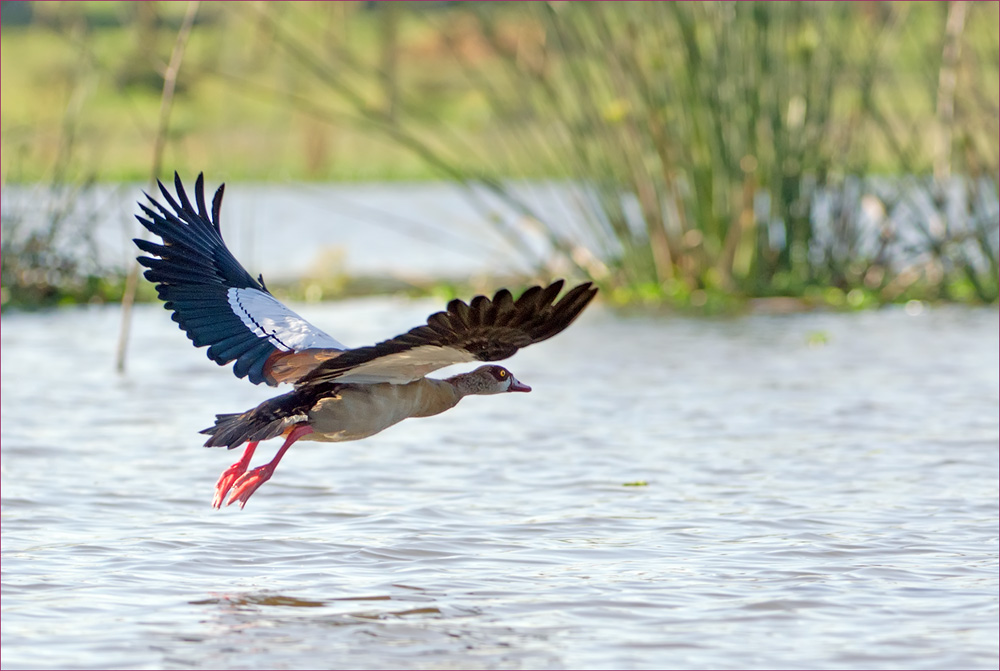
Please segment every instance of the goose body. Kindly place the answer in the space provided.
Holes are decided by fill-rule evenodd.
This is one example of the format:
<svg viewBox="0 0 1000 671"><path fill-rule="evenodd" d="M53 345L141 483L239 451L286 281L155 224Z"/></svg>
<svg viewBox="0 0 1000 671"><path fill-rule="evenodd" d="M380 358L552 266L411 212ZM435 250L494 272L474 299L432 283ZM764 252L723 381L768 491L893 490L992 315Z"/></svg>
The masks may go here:
<svg viewBox="0 0 1000 671"><path fill-rule="evenodd" d="M455 406L462 398L453 385L445 381L423 378L404 385L385 383L366 385L359 384L347 385L334 395L321 398L308 413L308 420L314 431L314 440L329 441L345 441L366 438L410 417L426 417L439 414Z"/></svg>
<svg viewBox="0 0 1000 671"><path fill-rule="evenodd" d="M149 205L140 202L139 222L164 243L135 239L135 244L149 256L137 257L168 310L196 347L208 346L207 356L220 365L233 364L234 374L255 384L292 384L294 390L267 400L246 412L218 414L214 425L201 432L209 436L205 446L233 448L247 444L241 459L224 471L216 486L214 507L239 501L242 506L271 475L285 452L298 440L337 442L364 439L408 418L433 416L452 408L465 396L531 391L502 366L488 365L444 379L427 378L427 374L455 363L500 360L511 356L520 348L547 339L564 330L587 306L598 290L589 283L577 285L557 300L564 282L528 288L516 301L505 288L492 297L477 296L468 303L455 299L423 325L372 346L349 348L296 314L268 292L262 278L253 279L227 248L221 236L220 217L223 186L216 193L209 214L201 174L195 185L196 206L190 202L179 176L175 175L176 198L160 183L160 191L167 207L148 195ZM281 436L286 439L274 458L263 466L247 470L259 442Z"/></svg>

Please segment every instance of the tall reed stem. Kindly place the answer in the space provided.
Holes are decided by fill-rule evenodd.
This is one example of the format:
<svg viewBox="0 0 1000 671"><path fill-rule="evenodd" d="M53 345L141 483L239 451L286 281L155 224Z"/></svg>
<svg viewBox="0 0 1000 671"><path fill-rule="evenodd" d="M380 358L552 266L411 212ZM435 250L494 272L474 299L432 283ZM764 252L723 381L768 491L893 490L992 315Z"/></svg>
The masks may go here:
<svg viewBox="0 0 1000 671"><path fill-rule="evenodd" d="M188 40L192 31L200 5L200 0L191 0L175 40L168 65L163 74L164 80L156 135L154 142L149 188L151 193L155 193L156 184L161 174L163 153L165 148L176 84ZM116 354L116 369L118 373L125 374L127 350L130 333L132 311L138 286L138 279L140 268L138 262L133 262L128 273L121 303L121 315L120 330Z"/></svg>

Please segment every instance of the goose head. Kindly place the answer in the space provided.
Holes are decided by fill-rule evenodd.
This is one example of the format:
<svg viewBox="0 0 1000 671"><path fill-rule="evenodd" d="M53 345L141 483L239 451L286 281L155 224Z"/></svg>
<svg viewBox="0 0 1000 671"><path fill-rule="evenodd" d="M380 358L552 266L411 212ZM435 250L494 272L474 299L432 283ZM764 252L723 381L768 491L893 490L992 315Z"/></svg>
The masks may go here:
<svg viewBox="0 0 1000 671"><path fill-rule="evenodd" d="M511 392L531 392L531 387L518 381L509 370L501 366L495 365L484 365L469 373L461 374L448 379L458 390L463 395L487 395Z"/></svg>

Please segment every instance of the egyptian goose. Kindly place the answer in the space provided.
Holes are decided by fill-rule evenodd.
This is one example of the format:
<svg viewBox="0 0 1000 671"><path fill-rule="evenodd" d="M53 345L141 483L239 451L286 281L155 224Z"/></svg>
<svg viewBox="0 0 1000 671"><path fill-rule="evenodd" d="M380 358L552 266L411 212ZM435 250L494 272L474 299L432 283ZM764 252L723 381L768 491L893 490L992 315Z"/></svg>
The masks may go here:
<svg viewBox="0 0 1000 671"><path fill-rule="evenodd" d="M208 346L207 356L221 366L234 361L234 374L255 384L293 383L294 390L270 399L243 413L217 414L215 425L200 432L210 436L204 445L232 448L248 443L241 458L219 477L212 506L240 502L240 508L273 473L284 453L298 440L347 441L369 437L407 418L437 415L455 406L465 396L531 391L505 368L493 364L444 379L426 378L427 373L456 363L501 360L512 356L518 349L548 339L565 329L587 306L598 290L589 283L577 285L556 301L564 281L529 288L516 300L503 288L491 298L477 295L469 303L452 299L445 311L430 315L426 324L372 346L350 349L299 316L268 293L261 276L255 281L224 244L219 225L224 184L215 194L210 215L206 206L203 175L196 180L194 208L175 172L176 200L160 182L159 188L169 209L147 194L151 207L139 202L145 217L137 215L139 222L165 244L135 238L138 249L151 255L137 257L167 308L196 347ZM271 462L248 471L249 463L259 442L280 436L286 439Z"/></svg>

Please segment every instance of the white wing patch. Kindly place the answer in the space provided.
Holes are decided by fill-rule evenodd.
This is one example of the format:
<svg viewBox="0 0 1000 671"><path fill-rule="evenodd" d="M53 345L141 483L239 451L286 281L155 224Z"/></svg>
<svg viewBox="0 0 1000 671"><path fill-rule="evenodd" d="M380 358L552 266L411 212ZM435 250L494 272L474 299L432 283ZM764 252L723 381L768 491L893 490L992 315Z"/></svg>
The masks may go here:
<svg viewBox="0 0 1000 671"><path fill-rule="evenodd" d="M299 351L311 348L347 349L344 345L308 322L267 293L251 288L228 288L228 301L231 308L249 330L259 337L265 337L277 348L282 351Z"/></svg>
<svg viewBox="0 0 1000 671"><path fill-rule="evenodd" d="M475 357L467 351L456 348L425 345L405 351L380 357L351 369L336 380L347 383L364 384L390 383L395 384L405 384L421 378L431 372L453 364L476 361Z"/></svg>

